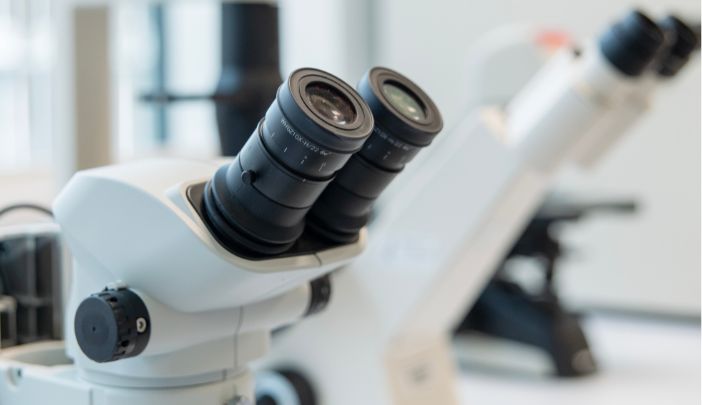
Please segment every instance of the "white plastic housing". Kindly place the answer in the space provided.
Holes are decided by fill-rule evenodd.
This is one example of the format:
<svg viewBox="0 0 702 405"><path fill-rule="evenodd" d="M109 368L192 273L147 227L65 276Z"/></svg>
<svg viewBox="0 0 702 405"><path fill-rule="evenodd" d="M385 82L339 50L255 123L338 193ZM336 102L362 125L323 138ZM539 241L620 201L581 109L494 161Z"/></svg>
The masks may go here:
<svg viewBox="0 0 702 405"><path fill-rule="evenodd" d="M194 385L209 385L219 390L218 381L244 378L248 373L248 363L267 353L270 330L297 321L306 313L310 300L309 282L349 262L361 252L365 242L365 230L356 243L314 252L260 260L243 258L229 251L214 238L188 198L187 187L209 180L221 163L176 159L159 159L106 167L80 172L73 177L55 201L54 212L75 261L72 289L66 315L66 348L68 356L74 360L79 378L98 387L115 387L164 390L162 398L170 398L168 391ZM108 363L97 363L86 357L78 346L73 329L73 319L77 307L83 299L115 283L126 285L140 296L145 303L150 317L150 338L145 350L138 356Z"/></svg>
<svg viewBox="0 0 702 405"><path fill-rule="evenodd" d="M629 130L650 108L654 93L661 80L652 72L646 75L635 88L625 94L616 104L612 106L600 120L594 124L589 133L575 147L573 153L573 160L578 164L586 168L593 167Z"/></svg>
<svg viewBox="0 0 702 405"><path fill-rule="evenodd" d="M119 280L172 308L186 313L238 307L271 297L322 275L348 262L361 251L364 241L319 253L266 260L248 260L231 253L216 241L187 199L185 192L188 185L209 180L218 166L212 162L172 159L158 159L93 169L77 173L60 193L54 204L55 220L60 224L76 263L88 271L76 275L78 288L94 292L108 283Z"/></svg>
<svg viewBox="0 0 702 405"><path fill-rule="evenodd" d="M594 44L590 44L580 52L567 48L559 51L535 77L514 98L506 108L508 141L524 149L526 154L532 157L534 166L550 169L563 160L582 139L584 135L624 99L629 94L637 88L641 82L638 78L626 76L611 66Z"/></svg>

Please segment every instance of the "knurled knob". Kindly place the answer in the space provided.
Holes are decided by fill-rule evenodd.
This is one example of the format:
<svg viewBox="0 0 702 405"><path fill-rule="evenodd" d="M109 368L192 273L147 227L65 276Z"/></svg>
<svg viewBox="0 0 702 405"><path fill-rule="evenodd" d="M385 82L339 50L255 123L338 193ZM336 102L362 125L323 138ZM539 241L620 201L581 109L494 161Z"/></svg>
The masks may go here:
<svg viewBox="0 0 702 405"><path fill-rule="evenodd" d="M74 325L75 334L79 345L84 354L95 362L104 363L136 356L143 352L147 345L150 335L150 318L145 304L137 294L126 288L106 289L87 298L80 304L75 314Z"/></svg>

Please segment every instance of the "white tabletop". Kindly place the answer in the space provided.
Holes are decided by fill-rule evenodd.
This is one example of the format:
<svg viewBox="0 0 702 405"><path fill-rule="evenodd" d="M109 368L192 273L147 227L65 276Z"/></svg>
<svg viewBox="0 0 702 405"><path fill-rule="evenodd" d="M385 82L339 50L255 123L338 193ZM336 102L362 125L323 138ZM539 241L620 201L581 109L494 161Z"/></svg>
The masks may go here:
<svg viewBox="0 0 702 405"><path fill-rule="evenodd" d="M584 378L564 379L541 376L536 373L498 371L463 363L460 391L462 403L486 405L538 405L624 405L628 404L645 405L700 405L700 324L669 321L602 316L591 316L583 324L600 369L598 373ZM470 341L464 341L460 345L467 345Z"/></svg>

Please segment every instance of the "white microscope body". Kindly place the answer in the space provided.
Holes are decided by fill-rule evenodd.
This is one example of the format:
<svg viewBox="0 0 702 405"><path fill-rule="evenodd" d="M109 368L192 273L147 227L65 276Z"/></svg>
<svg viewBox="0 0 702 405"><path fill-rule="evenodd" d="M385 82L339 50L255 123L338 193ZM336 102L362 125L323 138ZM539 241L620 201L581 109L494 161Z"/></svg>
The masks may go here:
<svg viewBox="0 0 702 405"><path fill-rule="evenodd" d="M589 168L597 164L606 151L614 145L651 109L657 90L677 75L682 68L686 65L693 52L697 51L699 47L699 36L685 23L674 16L668 16L660 22L666 30L667 46L661 53L656 64L644 74L639 84L622 96L592 128L589 134L582 139L573 152L573 160L583 167Z"/></svg>
<svg viewBox="0 0 702 405"><path fill-rule="evenodd" d="M83 171L75 174L54 202L54 214L75 261L65 324L66 356L60 348L29 344L0 354L0 371L9 377L0 379L0 403L11 405L57 402L74 405L243 405L255 402L253 379L247 364L267 353L270 331L322 310L329 298L328 273L358 257L365 244L365 228L354 241L332 242L307 230L307 214L334 176L365 143L375 125L369 106L354 89L337 77L317 69L305 68L292 71L240 153L229 163L175 159L150 160Z"/></svg>
<svg viewBox="0 0 702 405"><path fill-rule="evenodd" d="M320 405L383 404L456 404L456 373L450 342L452 329L479 294L501 260L540 203L557 169L570 161L593 127L641 83L640 75L625 75L607 59L595 44L590 44L580 54L567 49L554 57L513 100L505 109L494 107L482 109L466 119L440 142L424 165L417 167L381 208L383 216L370 227L370 248L351 265L332 275L333 297L327 310L319 316L275 335L272 353L265 362L265 369L294 370L306 376L316 391ZM264 371L258 392L273 397L281 384L274 373ZM606 151L606 147L587 151L591 157ZM313 337L319 338L314 345L303 345Z"/></svg>
<svg viewBox="0 0 702 405"><path fill-rule="evenodd" d="M61 347L54 344L22 346L4 353L0 365L4 377L0 386L0 403L11 405L49 403L77 405L141 405L244 404L253 402L253 382L247 363L266 354L269 341L269 331L303 317L310 307L311 281L347 263L360 253L365 243L365 232L358 242L327 249L263 260L248 259L231 253L215 240L203 220L191 193L210 178L218 167L217 163L170 159L112 166L80 172L69 182L54 204L55 215L75 259L72 289L67 312L66 343L68 355L76 365L58 365ZM140 333L149 332L148 343L138 356L111 362L99 363L88 358L77 344L73 320L81 300L105 289L117 291L127 287L137 294L148 310L148 319L141 320Z"/></svg>

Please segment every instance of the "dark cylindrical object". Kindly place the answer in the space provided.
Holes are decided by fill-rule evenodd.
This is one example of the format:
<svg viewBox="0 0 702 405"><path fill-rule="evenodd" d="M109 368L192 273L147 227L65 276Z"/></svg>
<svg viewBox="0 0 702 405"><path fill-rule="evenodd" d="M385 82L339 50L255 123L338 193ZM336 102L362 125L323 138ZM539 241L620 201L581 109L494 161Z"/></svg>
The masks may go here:
<svg viewBox="0 0 702 405"><path fill-rule="evenodd" d="M305 317L313 315L322 312L328 305L332 296L332 285L329 275L324 276L310 282L310 301L306 312Z"/></svg>
<svg viewBox="0 0 702 405"><path fill-rule="evenodd" d="M667 40L655 63L655 70L660 76L667 77L675 76L680 70L689 60L691 54L699 48L699 40L697 35L693 29L679 18L671 15L660 21L659 25L664 32Z"/></svg>
<svg viewBox="0 0 702 405"><path fill-rule="evenodd" d="M285 369L283 370L273 370L264 373L263 378L256 378L256 405L289 405L293 404L306 405L318 405L319 403L314 389L310 381L307 377L296 370Z"/></svg>
<svg viewBox="0 0 702 405"><path fill-rule="evenodd" d="M435 105L425 92L410 80L396 72L386 68L377 67L370 70L359 83L358 90L373 112L376 125L371 136L360 151L354 155L316 202L309 215L308 225L316 232L336 242L349 242L358 238L358 231L367 223L373 203L394 178L421 149L430 144L443 125L440 113Z"/></svg>
<svg viewBox="0 0 702 405"><path fill-rule="evenodd" d="M216 115L222 154L226 156L233 156L238 153L274 98L278 87L281 83L279 57L278 8L273 4L238 2L224 2L221 8L221 72L216 91Z"/></svg>
<svg viewBox="0 0 702 405"><path fill-rule="evenodd" d="M77 342L83 353L92 360L99 363L110 362L137 356L143 352L147 345L150 337L150 320L148 311L145 304L137 294L128 289L121 289L113 290L108 289L84 299L76 310L74 321L74 329Z"/></svg>
<svg viewBox="0 0 702 405"><path fill-rule="evenodd" d="M653 62L664 41L663 33L656 23L643 13L635 9L625 17L613 25L600 37L599 44L601 52L612 65L623 74L629 76L638 76Z"/></svg>
<svg viewBox="0 0 702 405"><path fill-rule="evenodd" d="M275 100L233 163L220 168L207 184L204 198L206 219L216 236L227 246L261 255L281 253L288 249L303 232L305 215L337 172L363 144L373 129L373 116L368 106L357 92L337 77L315 69L301 69L292 73L279 89Z"/></svg>

